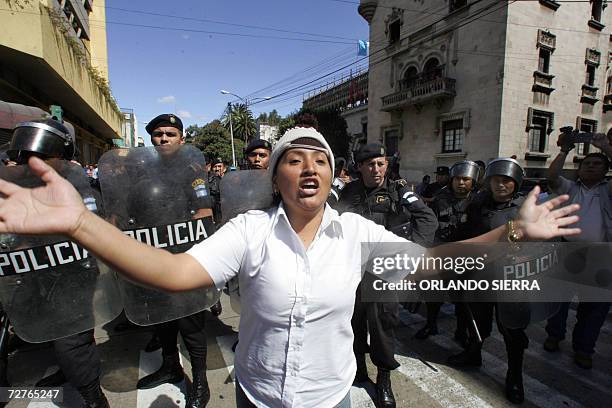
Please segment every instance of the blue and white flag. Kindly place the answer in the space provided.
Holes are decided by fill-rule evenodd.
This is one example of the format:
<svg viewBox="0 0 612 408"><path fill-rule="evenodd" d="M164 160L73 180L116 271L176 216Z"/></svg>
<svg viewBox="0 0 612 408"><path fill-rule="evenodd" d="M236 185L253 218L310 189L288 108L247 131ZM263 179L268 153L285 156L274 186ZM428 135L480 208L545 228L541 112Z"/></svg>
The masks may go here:
<svg viewBox="0 0 612 408"><path fill-rule="evenodd" d="M369 41L359 40L358 45L358 56L367 56L369 52Z"/></svg>

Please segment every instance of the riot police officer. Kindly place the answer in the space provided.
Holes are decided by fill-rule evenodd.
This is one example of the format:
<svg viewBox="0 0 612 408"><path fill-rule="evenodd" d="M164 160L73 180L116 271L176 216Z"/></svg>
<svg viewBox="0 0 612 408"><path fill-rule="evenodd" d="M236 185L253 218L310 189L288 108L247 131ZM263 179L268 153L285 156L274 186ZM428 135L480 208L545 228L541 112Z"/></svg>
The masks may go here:
<svg viewBox="0 0 612 408"><path fill-rule="evenodd" d="M509 158L499 158L490 162L486 168L485 175L485 184L489 188L480 192L468 206L466 228L464 229L465 237L474 237L507 223L517 217L518 211L525 198L518 195L524 176L524 171L516 160ZM508 367L505 384L506 398L513 403L521 403L524 399L524 391L522 379L522 364L524 352L528 345L529 340L523 328L506 328L497 317L497 326L503 336L507 351ZM449 357L448 362L452 365L462 367L474 366L478 367L482 365L481 350L482 346L473 330L470 330L469 340L465 350L458 354ZM484 340L490 335L492 328L493 312L495 308L495 303L487 302L478 302L469 305L476 321L480 337Z"/></svg>
<svg viewBox="0 0 612 408"><path fill-rule="evenodd" d="M431 207L438 220L439 226L435 236L435 243L453 242L459 240L458 233L467 220L466 209L474 195L473 191L479 178L479 165L475 162L466 160L454 164L450 170L451 183L442 189L434 198ZM438 333L437 319L442 302L427 302L427 324L414 335L418 339L425 339L430 336ZM455 338L460 344L464 344L467 339L465 313L461 313L462 303L455 303L455 312L457 319L457 329L455 333Z"/></svg>
<svg viewBox="0 0 612 408"><path fill-rule="evenodd" d="M68 381L76 388L82 397L87 407L94 408L105 408L109 406L106 398L100 386L101 366L100 359L94 336L94 328L53 341L53 347L60 370L40 380L35 386L42 387L56 387ZM53 119L48 119L21 123L17 125L13 132L11 143L7 153L10 159L18 165L26 164L29 156L37 156L43 159L57 158L67 160L74 160L77 151L73 135L65 125ZM85 200L89 209L96 212L101 203L93 197L89 197ZM70 180L74 184L79 182Z"/></svg>
<svg viewBox="0 0 612 408"><path fill-rule="evenodd" d="M245 153L247 160L248 169L263 170L267 169L269 164L270 156L272 149L270 142L262 139L256 139L251 141L245 150Z"/></svg>
<svg viewBox="0 0 612 408"><path fill-rule="evenodd" d="M450 170L448 166L437 166L435 173L436 177L436 181L427 185L423 192L421 196L423 200L428 203L431 203L436 195L445 187L448 185L450 178Z"/></svg>
<svg viewBox="0 0 612 408"><path fill-rule="evenodd" d="M433 213L419 197L407 188L407 183L402 179L390 181L387 176L388 161L385 149L381 144L373 143L362 146L355 156L361 178L346 185L340 193L340 197L336 207L342 212L349 211L360 214L396 233L406 235L422 245L428 245L432 243L437 226L437 222ZM367 274L359 287L358 286L352 324L355 337L354 348L357 364L356 382L363 382L369 379L364 355L369 349L370 357L378 369L376 385L377 393L377 406L388 408L395 407L395 400L391 386L390 371L400 366L394 357L394 327L399 321L398 302L386 303L361 302L362 292L361 285L368 285ZM370 333L370 348L367 343L368 329Z"/></svg>
<svg viewBox="0 0 612 408"><path fill-rule="evenodd" d="M214 158L211 162L211 171L208 172L208 183L212 199L213 199L213 216L215 223L220 223L222 219L221 208L220 191L220 187L219 187L221 179L225 171L220 169L224 169L224 164L222 158Z"/></svg>
<svg viewBox="0 0 612 408"><path fill-rule="evenodd" d="M207 345L205 331L205 318L204 311L159 325L155 328L161 342L163 360L162 365L157 371L139 380L137 384L137 389L149 389L165 383L174 383L182 381L184 377L183 369L180 363L177 345L177 336L180 331L190 357L192 368L192 388L188 396L186 406L192 408L198 408L206 406L210 398L210 393L206 373L206 363ZM184 144L183 125L179 117L172 114L162 114L150 121L146 127L147 132L151 135L152 144L162 148L175 146ZM211 216L213 212L209 209L203 209L193 218ZM202 180L186 180L187 185L202 183ZM168 180L166 184L186 184L176 180ZM173 160L172 154L166 154L166 159Z"/></svg>

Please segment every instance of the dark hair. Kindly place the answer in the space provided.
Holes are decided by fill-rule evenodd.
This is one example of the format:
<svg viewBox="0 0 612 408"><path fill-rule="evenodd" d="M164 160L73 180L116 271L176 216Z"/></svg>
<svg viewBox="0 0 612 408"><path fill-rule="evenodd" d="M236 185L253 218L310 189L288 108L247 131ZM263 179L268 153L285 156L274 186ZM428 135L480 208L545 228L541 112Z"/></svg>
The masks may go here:
<svg viewBox="0 0 612 408"><path fill-rule="evenodd" d="M604 162L606 166L606 170L610 168L610 159L604 154L600 152L594 152L588 154L580 161L579 165L578 170L580 170L584 161L585 160L590 157L595 157L599 158Z"/></svg>

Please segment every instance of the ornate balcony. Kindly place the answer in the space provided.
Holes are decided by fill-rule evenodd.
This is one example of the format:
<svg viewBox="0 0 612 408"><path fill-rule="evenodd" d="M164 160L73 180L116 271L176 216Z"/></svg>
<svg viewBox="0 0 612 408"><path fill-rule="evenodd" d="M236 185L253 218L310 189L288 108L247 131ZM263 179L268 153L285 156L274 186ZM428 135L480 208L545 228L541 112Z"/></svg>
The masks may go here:
<svg viewBox="0 0 612 408"><path fill-rule="evenodd" d="M428 79L416 79L412 81L400 81L400 91L382 97L382 110L387 111L391 111L414 105L419 111L424 103L431 102L438 104L447 99L453 98L456 94L455 87L455 79L443 77Z"/></svg>

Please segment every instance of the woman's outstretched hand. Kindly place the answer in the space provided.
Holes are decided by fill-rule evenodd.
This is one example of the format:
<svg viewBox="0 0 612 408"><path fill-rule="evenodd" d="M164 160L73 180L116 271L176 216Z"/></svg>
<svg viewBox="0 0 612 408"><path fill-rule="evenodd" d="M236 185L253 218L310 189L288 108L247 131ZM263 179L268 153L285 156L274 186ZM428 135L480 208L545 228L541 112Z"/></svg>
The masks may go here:
<svg viewBox="0 0 612 408"><path fill-rule="evenodd" d="M538 205L536 203L540 189L537 185L528 195L519 212L517 222L518 231L521 236L521 240L527 241L534 240L544 240L564 236L577 235L581 233L580 228L564 228L575 223L578 221L578 216L570 215L579 209L579 204L574 204L559 208L556 208L561 204L569 199L569 195L562 195Z"/></svg>
<svg viewBox="0 0 612 408"><path fill-rule="evenodd" d="M37 188L22 188L13 183L0 179L0 192L3 196L0 200L0 233L35 234L62 234L72 236L78 229L83 217L87 210L80 195L72 185L41 159L33 157L27 161L33 173L42 179L45 185Z"/></svg>

